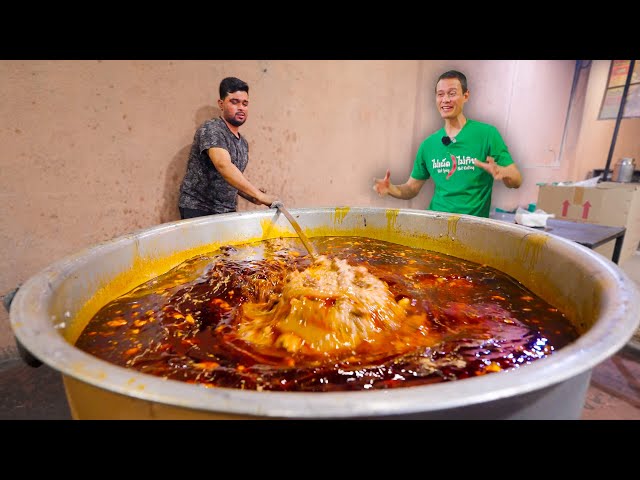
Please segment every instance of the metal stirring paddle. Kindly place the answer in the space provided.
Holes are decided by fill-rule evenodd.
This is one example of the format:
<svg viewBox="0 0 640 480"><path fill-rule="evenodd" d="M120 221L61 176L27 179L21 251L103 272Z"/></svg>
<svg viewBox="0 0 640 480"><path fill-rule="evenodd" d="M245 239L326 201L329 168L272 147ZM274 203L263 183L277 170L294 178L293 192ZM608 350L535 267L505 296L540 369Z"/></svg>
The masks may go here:
<svg viewBox="0 0 640 480"><path fill-rule="evenodd" d="M303 244L307 250L313 262L317 259L317 253L297 222L284 206L282 202L278 200L270 204L266 204L257 200L255 197L243 193L242 196L248 200L256 204L264 204L272 208L277 208L289 221L300 238Z"/></svg>
<svg viewBox="0 0 640 480"><path fill-rule="evenodd" d="M269 208L277 208L288 220L291 224L303 243L313 261L315 261L317 257L317 253L307 237L304 233L301 228L297 222L294 218L284 206L282 202L276 201L271 204Z"/></svg>

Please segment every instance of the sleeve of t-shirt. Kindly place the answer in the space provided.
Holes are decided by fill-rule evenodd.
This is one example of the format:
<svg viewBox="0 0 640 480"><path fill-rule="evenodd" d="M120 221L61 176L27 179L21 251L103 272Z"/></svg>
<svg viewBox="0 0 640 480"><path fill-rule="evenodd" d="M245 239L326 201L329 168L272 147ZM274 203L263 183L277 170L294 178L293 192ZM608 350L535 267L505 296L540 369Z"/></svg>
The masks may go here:
<svg viewBox="0 0 640 480"><path fill-rule="evenodd" d="M508 166L514 162L506 145L497 128L491 126L489 133L489 155L493 157L498 165L503 166Z"/></svg>
<svg viewBox="0 0 640 480"><path fill-rule="evenodd" d="M426 180L430 178L430 174L426 167L426 153L425 141L420 146L416 155L414 162L413 168L410 176L417 180Z"/></svg>
<svg viewBox="0 0 640 480"><path fill-rule="evenodd" d="M209 124L201 128L199 139L199 148L201 153L205 153L208 149L213 147L222 148L229 151L229 147L227 143L227 139L221 129L217 128L217 124Z"/></svg>

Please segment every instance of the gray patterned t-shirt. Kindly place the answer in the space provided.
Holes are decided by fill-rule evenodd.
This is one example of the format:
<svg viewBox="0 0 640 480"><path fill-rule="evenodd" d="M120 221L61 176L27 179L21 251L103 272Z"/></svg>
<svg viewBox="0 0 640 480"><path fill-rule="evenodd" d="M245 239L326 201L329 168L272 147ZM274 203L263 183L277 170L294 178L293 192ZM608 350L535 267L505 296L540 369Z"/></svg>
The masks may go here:
<svg viewBox="0 0 640 480"><path fill-rule="evenodd" d="M231 132L221 117L205 121L195 133L190 153L185 176L180 187L179 207L188 208L206 211L210 214L228 213L236 211L238 190L227 183L217 170L208 155L208 149L212 147L222 148L229 151L232 163L243 173L248 163L248 142L241 134L239 139Z"/></svg>

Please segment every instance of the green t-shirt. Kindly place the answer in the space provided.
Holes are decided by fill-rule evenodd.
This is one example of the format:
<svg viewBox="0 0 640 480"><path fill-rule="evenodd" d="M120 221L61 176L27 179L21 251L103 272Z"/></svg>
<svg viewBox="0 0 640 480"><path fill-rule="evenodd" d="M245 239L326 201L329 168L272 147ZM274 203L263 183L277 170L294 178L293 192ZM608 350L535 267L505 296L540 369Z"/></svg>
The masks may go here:
<svg viewBox="0 0 640 480"><path fill-rule="evenodd" d="M428 137L422 142L418 150L411 176L418 180L433 179L435 186L429 209L439 211L489 217L494 179L488 172L474 165L472 159L486 161L487 156L491 155L499 166L507 166L514 162L498 130L492 125L467 119L467 121L455 138L455 142L445 146L441 141L446 134L444 127Z"/></svg>

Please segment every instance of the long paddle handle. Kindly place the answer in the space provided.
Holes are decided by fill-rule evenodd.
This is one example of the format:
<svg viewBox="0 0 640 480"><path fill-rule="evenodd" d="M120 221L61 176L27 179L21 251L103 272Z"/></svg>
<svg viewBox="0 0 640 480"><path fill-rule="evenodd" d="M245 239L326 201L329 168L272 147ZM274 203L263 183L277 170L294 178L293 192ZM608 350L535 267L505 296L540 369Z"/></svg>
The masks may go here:
<svg viewBox="0 0 640 480"><path fill-rule="evenodd" d="M314 261L316 260L317 254L315 250L297 222L280 201L276 201L271 204L269 208L277 208L288 220L291 224L303 243L309 254Z"/></svg>

